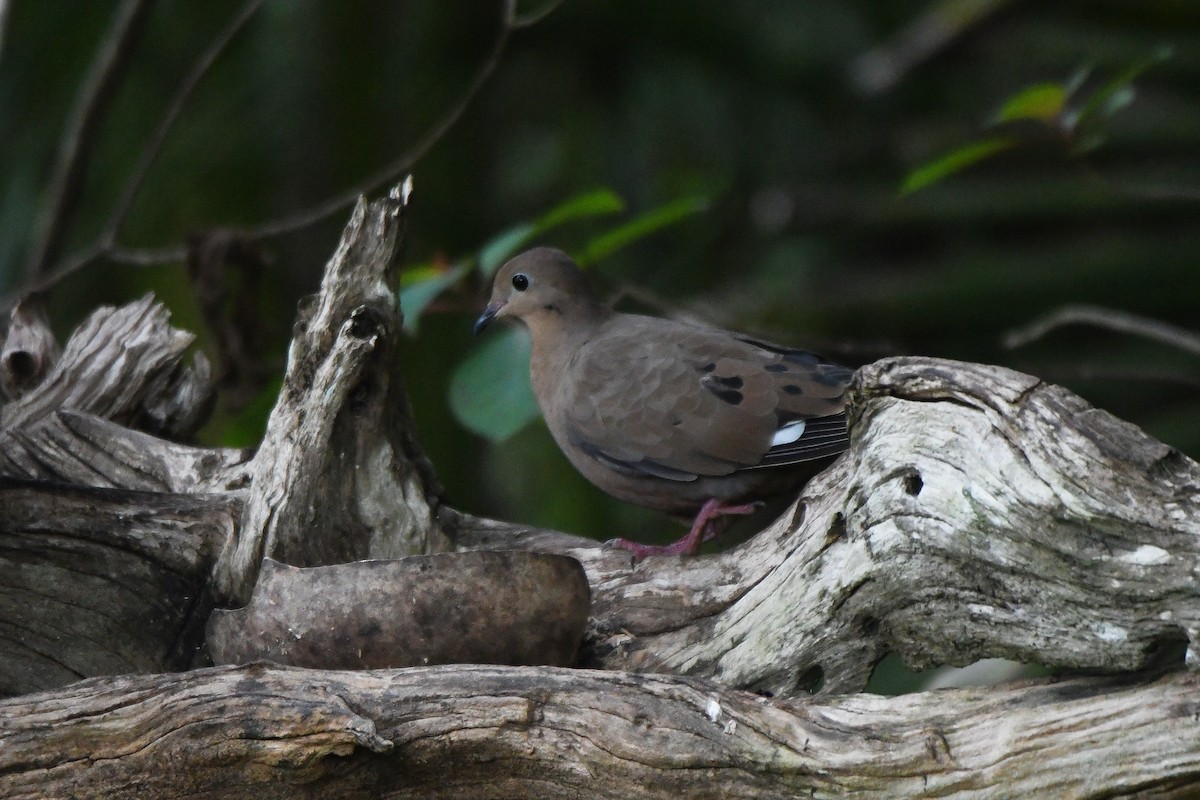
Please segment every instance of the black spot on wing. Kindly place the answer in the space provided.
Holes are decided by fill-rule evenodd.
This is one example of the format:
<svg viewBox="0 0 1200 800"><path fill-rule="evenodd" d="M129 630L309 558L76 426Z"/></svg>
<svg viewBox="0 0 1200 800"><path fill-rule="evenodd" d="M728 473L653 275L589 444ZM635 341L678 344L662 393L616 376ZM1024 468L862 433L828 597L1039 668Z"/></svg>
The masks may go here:
<svg viewBox="0 0 1200 800"><path fill-rule="evenodd" d="M722 401L736 406L743 402L744 396L740 390L745 383L740 376L721 377L714 374L708 374L701 379L700 383Z"/></svg>
<svg viewBox="0 0 1200 800"><path fill-rule="evenodd" d="M804 394L801 386L793 384L785 384L782 388L785 393L791 395L796 396Z"/></svg>
<svg viewBox="0 0 1200 800"><path fill-rule="evenodd" d="M712 389L713 393L721 400L732 405L739 405L744 399L742 392L730 389Z"/></svg>
<svg viewBox="0 0 1200 800"><path fill-rule="evenodd" d="M784 347L779 345L750 337L739 336L739 340L767 352L775 354L781 358L783 363L775 363L764 366L767 371L776 372L783 372L793 368L799 368L812 372L813 379L827 386L835 387L848 383L853 374L853 370L840 366L812 352Z"/></svg>

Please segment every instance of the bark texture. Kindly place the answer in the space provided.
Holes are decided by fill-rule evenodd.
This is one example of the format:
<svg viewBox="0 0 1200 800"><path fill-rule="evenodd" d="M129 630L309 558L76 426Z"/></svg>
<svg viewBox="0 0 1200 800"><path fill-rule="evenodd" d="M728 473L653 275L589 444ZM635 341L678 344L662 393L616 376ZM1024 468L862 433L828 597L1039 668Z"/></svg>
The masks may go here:
<svg viewBox="0 0 1200 800"><path fill-rule="evenodd" d="M238 502L225 498L51 486L39 483L0 480L0 695L14 695L66 684L88 676L186 669L203 643L203 628L213 604L207 586L214 561L225 539L235 531Z"/></svg>
<svg viewBox="0 0 1200 800"><path fill-rule="evenodd" d="M26 308L0 352L0 384L11 398L0 410L0 693L14 696L0 705L0 794L192 797L552 797L737 796L1185 797L1200 791L1200 713L1195 698L1199 620L1200 465L1063 389L1003 368L919 358L886 359L859 370L853 392L851 450L813 481L780 520L736 549L709 557L633 559L577 537L474 517L441 503L434 473L417 444L394 350L402 317L387 280L409 197L407 185L354 211L317 296L301 310L283 388L258 451L199 448L179 443L203 418L212 397L208 365L152 298L93 313L58 353L43 316ZM462 666L347 672L256 666L183 670L207 664L203 628L213 607L242 605L251 595L266 556L299 567L448 550L539 550L571 555L584 565L593 600L580 665L603 671ZM1109 675L969 692L935 692L896 698L854 696L889 650L916 668L999 656ZM315 607L378 595L334 580Z"/></svg>
<svg viewBox="0 0 1200 800"><path fill-rule="evenodd" d="M460 546L496 548L524 546L576 555L589 571L594 593L591 666L700 674L730 685L786 694L815 689L838 692L862 690L879 658L894 650L912 667L969 663L985 656L1103 671L1138 669L1173 642L1186 641L1188 663L1195 666L1196 621L1200 618L1200 465L1060 387L1000 367L901 357L864 366L855 378L851 450L808 485L791 510L763 532L736 549L709 558L631 560L626 554L596 549L584 541L446 513Z"/></svg>
<svg viewBox="0 0 1200 800"><path fill-rule="evenodd" d="M370 558L391 558L446 549L435 519L437 492L431 470L415 443L407 400L393 350L403 324L398 300L388 281L411 190L410 180L383 202L358 204L327 267L319 294L301 312L291 345L283 390L271 415L266 434L249 471L251 485L241 531L232 550L223 556L216 573L218 592L224 598L243 603L249 599L264 556L298 566L314 566Z"/></svg>
<svg viewBox="0 0 1200 800"><path fill-rule="evenodd" d="M365 672L321 671L256 665L168 675L94 679L53 693L0 702L0 795L14 799L53 796L101 796L109 798L578 798L733 798L940 797L974 799L1120 797L1189 798L1200 792L1200 703L1196 676L1179 674L1156 679L1074 679L983 690L944 690L892 698L864 695L801 701L773 700L694 678L551 668L459 666Z"/></svg>

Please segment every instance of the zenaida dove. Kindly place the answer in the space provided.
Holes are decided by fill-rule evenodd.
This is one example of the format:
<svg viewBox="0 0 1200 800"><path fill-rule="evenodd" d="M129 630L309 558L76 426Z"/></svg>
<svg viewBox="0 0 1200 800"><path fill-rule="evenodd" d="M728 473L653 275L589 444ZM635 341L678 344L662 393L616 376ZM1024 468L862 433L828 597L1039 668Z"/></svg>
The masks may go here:
<svg viewBox="0 0 1200 800"><path fill-rule="evenodd" d="M561 250L537 247L513 258L497 271L489 304L474 326L477 334L495 320L511 316L527 325L532 341L530 372L533 391L553 438L573 465L591 482L617 499L676 515L695 516L689 533L671 545L652 546L617 538L609 544L631 551L639 558L652 554L690 554L716 534L715 520L724 515L751 513L759 500L797 489L848 446L844 393L853 371L812 354L723 330L652 317L614 312L595 298L581 269Z"/></svg>

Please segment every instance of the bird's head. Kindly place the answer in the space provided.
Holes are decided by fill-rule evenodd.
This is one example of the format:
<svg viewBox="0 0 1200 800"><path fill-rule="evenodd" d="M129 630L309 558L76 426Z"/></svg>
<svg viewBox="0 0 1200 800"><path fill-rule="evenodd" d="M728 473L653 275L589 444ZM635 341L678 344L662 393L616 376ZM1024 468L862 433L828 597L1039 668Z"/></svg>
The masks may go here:
<svg viewBox="0 0 1200 800"><path fill-rule="evenodd" d="M553 248L541 247L524 252L505 263L496 274L489 302L484 312L475 323L474 331L477 335L494 320L509 317L521 320L535 333L539 328L585 321L604 312L603 306L596 300L583 272L566 253Z"/></svg>

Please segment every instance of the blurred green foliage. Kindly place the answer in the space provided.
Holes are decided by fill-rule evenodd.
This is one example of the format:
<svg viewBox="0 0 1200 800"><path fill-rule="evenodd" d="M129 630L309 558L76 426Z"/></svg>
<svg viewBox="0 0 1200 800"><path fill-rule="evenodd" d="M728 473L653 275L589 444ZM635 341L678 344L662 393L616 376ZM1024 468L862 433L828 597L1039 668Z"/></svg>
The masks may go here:
<svg viewBox="0 0 1200 800"><path fill-rule="evenodd" d="M569 0L543 20L513 34L496 70L464 115L416 165L413 213L403 251L402 289L414 329L401 354L421 437L454 503L468 510L597 536L676 537L674 523L605 498L571 470L541 425L525 426L497 447L455 421L449 399L456 369L499 345L469 336L487 293L485 273L518 248L545 242L590 259L599 287L627 307L694 317L819 351L853 365L890 354L913 353L1004 364L1059 382L1194 456L1200 453L1200 368L1194 356L1152 342L1094 328L1064 328L1014 351L1001 347L1002 334L1068 303L1088 302L1198 329L1200 288L1200 4L1176 0L977 3L969 15L952 2L796 0ZM415 143L457 101L492 47L500 27L500 4L387 0L268 0L190 98L120 233L120 243L136 247L180 244L195 231L273 221L355 186ZM0 291L17 287L66 115L116 3L12 3L0 50ZM97 235L183 74L242 3L160 0L100 130L65 252L84 247ZM256 321L270 336L260 357L280 371L298 298L313 291L347 214L343 212L298 232L267 239ZM64 334L96 303L124 302L153 288L206 350L212 346L186 272L177 265L141 268L101 263L60 284L49 297L56 324ZM926 164L993 138L1018 139L905 195L897 190ZM224 408L205 433L209 441L252 442L263 410ZM549 224L546 211L596 191L610 186L612 211ZM1033 128L1070 121L1102 133L1104 142L1038 136ZM456 395L483 407L517 402L483 382ZM620 226L657 215L672 223L653 232Z"/></svg>
<svg viewBox="0 0 1200 800"><path fill-rule="evenodd" d="M1101 146L1106 136L1105 127L1113 115L1133 102L1136 96L1133 83L1143 72L1173 55L1170 46L1160 46L1148 57L1141 59L1119 71L1117 76L1089 91L1081 91L1088 82L1090 69L1081 69L1065 83L1040 83L1021 90L1007 99L993 117L991 127L996 128L1027 121L1042 123L1030 131L1016 131L1006 136L993 136L966 144L910 172L900 190L905 194L919 190L992 156L1019 145L1024 141L1035 143L1048 136L1061 141L1069 155L1079 157Z"/></svg>

